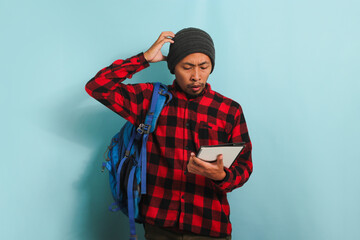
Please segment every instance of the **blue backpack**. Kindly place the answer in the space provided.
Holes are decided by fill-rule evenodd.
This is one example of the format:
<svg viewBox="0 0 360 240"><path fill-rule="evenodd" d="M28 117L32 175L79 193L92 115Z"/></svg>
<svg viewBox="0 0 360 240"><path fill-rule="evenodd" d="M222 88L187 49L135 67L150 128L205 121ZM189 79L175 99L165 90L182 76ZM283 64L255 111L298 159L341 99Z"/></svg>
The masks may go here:
<svg viewBox="0 0 360 240"><path fill-rule="evenodd" d="M147 153L146 144L150 133L154 132L159 115L165 105L172 99L172 95L168 90L166 86L160 83L154 83L154 89L149 110L148 111L144 122L137 127L127 121L119 132L113 137L107 151L107 155L106 162L103 163L103 169L107 168L109 172L109 180L112 194L115 201L108 209L114 212L120 210L129 217L130 229L130 240L136 240L135 222L141 223L142 221L139 211L139 204L142 194L146 194L146 157Z"/></svg>

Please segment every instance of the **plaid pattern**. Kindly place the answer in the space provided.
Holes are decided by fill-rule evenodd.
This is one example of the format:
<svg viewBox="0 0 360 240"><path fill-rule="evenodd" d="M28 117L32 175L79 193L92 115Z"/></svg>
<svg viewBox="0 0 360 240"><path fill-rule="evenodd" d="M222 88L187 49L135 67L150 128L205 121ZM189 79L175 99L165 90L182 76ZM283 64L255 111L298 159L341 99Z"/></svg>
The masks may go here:
<svg viewBox="0 0 360 240"><path fill-rule="evenodd" d="M212 90L208 83L201 95L192 98L186 95L174 81L172 85L168 86L174 98L164 108L158 120L157 127L154 133L150 135L147 145L148 152L147 175L147 195L142 198L141 207L141 213L147 223L202 235L217 237L223 237L231 234L231 224L229 220L230 208L225 194L242 185L248 180L252 170L251 150L252 148L241 106L233 100L227 98ZM99 71L86 85L86 90L90 95L127 120L136 125L144 121L147 110L149 106L153 88L152 83L134 84L123 85L122 81L143 69L149 66L142 53L138 55L125 60L118 60L109 66ZM214 181L205 177L185 172L191 151L197 153L201 145L209 145L220 144L230 142L246 142L246 147L230 169L225 168L226 176L223 181Z"/></svg>

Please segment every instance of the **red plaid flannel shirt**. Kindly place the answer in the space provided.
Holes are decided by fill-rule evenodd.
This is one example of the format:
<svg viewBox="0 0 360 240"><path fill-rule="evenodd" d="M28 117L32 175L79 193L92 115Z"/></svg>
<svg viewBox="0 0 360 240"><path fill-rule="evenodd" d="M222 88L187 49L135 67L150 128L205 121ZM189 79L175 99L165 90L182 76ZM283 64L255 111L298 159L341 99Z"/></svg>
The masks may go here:
<svg viewBox="0 0 360 240"><path fill-rule="evenodd" d="M244 184L249 178L252 171L251 144L241 106L233 100L227 98L212 90L209 84L199 96L190 99L175 82L168 87L174 98L164 108L158 120L155 132L149 136L147 144L148 157L147 170L147 194L141 199L141 213L147 223L202 235L217 237L231 235L231 224L229 219L230 209L227 199L226 193ZM109 66L99 71L86 85L86 90L90 95L127 120L136 125L144 121L151 99L153 88L152 83L134 84L125 84L121 83L127 78L131 78L133 74L149 66L142 53L125 60L118 60ZM191 151L197 153L201 145L209 145L220 144L230 142L246 142L246 147L229 169L225 168L226 176L223 181L214 181L199 175L185 172Z"/></svg>

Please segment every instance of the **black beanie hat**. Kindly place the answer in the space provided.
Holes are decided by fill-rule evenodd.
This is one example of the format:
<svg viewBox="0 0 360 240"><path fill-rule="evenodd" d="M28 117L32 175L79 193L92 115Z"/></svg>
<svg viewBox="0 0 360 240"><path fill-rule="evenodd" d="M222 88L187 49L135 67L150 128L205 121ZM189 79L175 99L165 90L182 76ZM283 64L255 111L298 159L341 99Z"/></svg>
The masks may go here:
<svg viewBox="0 0 360 240"><path fill-rule="evenodd" d="M209 34L202 30L197 28L185 28L176 33L173 39L174 43L170 44L169 51L167 58L168 67L171 73L174 74L174 70L177 63L181 61L186 56L193 53L202 53L206 54L210 58L212 65L211 73L213 71L215 63L215 50L213 41Z"/></svg>

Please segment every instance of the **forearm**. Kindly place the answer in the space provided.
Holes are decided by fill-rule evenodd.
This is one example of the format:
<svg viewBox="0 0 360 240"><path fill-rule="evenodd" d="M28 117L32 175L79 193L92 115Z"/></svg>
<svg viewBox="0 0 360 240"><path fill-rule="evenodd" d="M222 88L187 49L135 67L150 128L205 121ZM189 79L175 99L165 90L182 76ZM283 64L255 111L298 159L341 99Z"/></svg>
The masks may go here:
<svg viewBox="0 0 360 240"><path fill-rule="evenodd" d="M252 144L249 136L247 127L243 113L241 107L240 108L236 118L230 141L233 142L244 142L245 146L241 154L237 158L229 169L224 168L226 174L225 178L221 181L216 181L217 185L224 191L229 192L236 188L240 187L245 184L248 180L253 170L252 155Z"/></svg>
<svg viewBox="0 0 360 240"><path fill-rule="evenodd" d="M243 186L248 180L252 172L253 168L252 160L251 155L251 149L250 151L238 158L234 163L229 169L225 168L224 169L226 173L226 174L225 178L221 181L214 181L216 182L218 187L224 191L226 192L230 192L234 189Z"/></svg>
<svg viewBox="0 0 360 240"><path fill-rule="evenodd" d="M109 66L102 69L86 84L85 89L88 94L127 120L135 124L139 121L143 109L147 107L148 101L143 101L150 96L152 91L152 84L137 84L133 85L129 84L127 85L122 83L125 79L130 78L136 73L149 66L148 62L145 59L143 53L141 53L125 60L117 60Z"/></svg>
<svg viewBox="0 0 360 240"><path fill-rule="evenodd" d="M86 84L85 89L87 93L96 99L100 100L104 98L108 92L112 91L118 87L125 79L130 78L136 73L149 66L145 58L143 53L138 54L125 60L120 59L115 61L109 66L102 69Z"/></svg>

